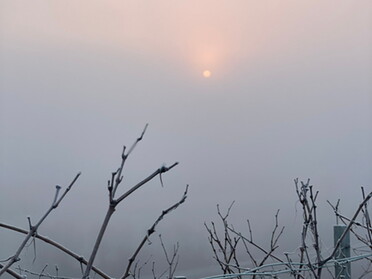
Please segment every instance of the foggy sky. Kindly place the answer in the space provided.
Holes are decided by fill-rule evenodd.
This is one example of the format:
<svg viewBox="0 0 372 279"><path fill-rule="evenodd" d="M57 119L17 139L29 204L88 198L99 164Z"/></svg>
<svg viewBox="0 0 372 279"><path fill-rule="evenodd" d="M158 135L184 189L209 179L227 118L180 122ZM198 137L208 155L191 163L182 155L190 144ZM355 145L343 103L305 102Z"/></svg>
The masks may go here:
<svg viewBox="0 0 372 279"><path fill-rule="evenodd" d="M369 0L347 1L219 1L16 1L0 0L0 221L27 228L26 215L36 222L51 202L56 184L66 186L78 171L82 171L82 177L57 210L43 224L38 232L57 240L87 257L107 207L106 181L119 164L122 146L132 144L147 122L149 128L144 138L128 161L121 192L164 164L180 161L180 165L164 176L164 189L156 178L118 207L103 243L96 264L118 277L127 259L146 230L163 210L180 198L187 183L191 185L187 202L164 220L157 229L170 246L178 240L181 246L179 274L194 278L220 273L214 266L203 223L216 219L216 203L225 208L235 199L231 222L239 226L250 218L259 238L268 239L276 209L281 208L281 222L288 227L282 243L284 251L296 250L301 216L296 200L293 178L310 179L320 192L321 228L326 244L330 239L334 218L325 201L341 198L344 214L351 214L360 199L360 186L371 189L372 143L372 4ZM40 245L47 258L39 257L33 269L39 269L47 261L51 266L58 262L65 263L60 269L79 277L79 268L74 262ZM0 229L0 259L10 256L20 238ZM159 249L157 235L153 236L154 245L143 250L143 258ZM208 80L201 75L205 69L213 74ZM29 248L24 258L32 260L33 252Z"/></svg>

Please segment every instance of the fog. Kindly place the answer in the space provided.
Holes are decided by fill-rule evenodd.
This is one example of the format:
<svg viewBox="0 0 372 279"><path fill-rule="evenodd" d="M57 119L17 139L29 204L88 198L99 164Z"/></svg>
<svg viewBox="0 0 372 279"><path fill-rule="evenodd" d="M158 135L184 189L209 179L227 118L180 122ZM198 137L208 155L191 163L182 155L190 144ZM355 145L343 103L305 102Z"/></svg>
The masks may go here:
<svg viewBox="0 0 372 279"><path fill-rule="evenodd" d="M24 228L28 226L26 215L35 223L52 203L55 184L66 187L79 170L83 174L61 204L41 226L39 232L88 257L107 208L107 181L120 164L122 145L130 146L141 133L147 122L149 127L143 139L129 158L126 165L121 193L163 165L180 164L163 176L164 188L157 177L118 206L98 254L96 264L115 278L120 276L128 259L149 227L163 210L180 199L188 183L190 187L187 201L160 223L150 245L146 245L139 257L144 260L151 255L160 266L164 260L157 234L161 234L169 248L178 241L180 245L180 261L177 274L195 278L221 273L213 259L204 224L217 219L216 204L225 209L235 200L229 221L245 231L245 220L249 218L259 242L268 243L276 210L280 209L280 223L286 226L279 253L296 250L300 242L301 213L294 189L293 178L310 179L319 193L320 227L325 249L332 247L332 226L335 219L326 201L340 199L344 215L352 215L361 199L360 186L371 189L372 143L372 3L368 1L312 1L308 3L297 1L148 1L14 1L0 0L0 221ZM57 263L65 276L80 276L80 268L77 263L37 241L37 258L34 265L32 244L22 255L20 265L39 272L47 262L51 268ZM9 257L18 246L22 236L0 229L0 260ZM211 78L202 77L203 70L211 70Z"/></svg>

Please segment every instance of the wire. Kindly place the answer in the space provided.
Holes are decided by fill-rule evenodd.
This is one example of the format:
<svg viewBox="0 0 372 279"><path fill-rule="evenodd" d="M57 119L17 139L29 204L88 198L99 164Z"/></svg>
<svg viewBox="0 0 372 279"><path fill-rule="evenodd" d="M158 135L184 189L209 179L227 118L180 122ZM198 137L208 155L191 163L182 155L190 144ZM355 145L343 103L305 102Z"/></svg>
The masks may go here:
<svg viewBox="0 0 372 279"><path fill-rule="evenodd" d="M296 262L285 262L268 264L253 268L249 269L246 269L247 271L240 273L228 274L218 275L201 278L199 279L229 279L233 278L258 275L259 276L275 278L280 278L276 275L289 273L296 274L302 272L311 271L312 269L325 268L331 267L337 265L341 266L349 263L361 260L367 258L372 257L372 254L365 254L363 255L359 255L347 258L338 259L334 259L329 261L325 264L320 267L316 264ZM264 269L270 269L277 268L276 270L266 271Z"/></svg>

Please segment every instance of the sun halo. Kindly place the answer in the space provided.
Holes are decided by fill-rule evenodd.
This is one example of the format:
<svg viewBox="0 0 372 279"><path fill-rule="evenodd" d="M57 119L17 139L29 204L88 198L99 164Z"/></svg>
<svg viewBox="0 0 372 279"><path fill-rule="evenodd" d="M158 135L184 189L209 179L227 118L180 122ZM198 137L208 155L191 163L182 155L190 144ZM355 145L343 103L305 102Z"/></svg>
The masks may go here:
<svg viewBox="0 0 372 279"><path fill-rule="evenodd" d="M211 76L211 71L207 70L204 70L202 74L203 74L203 77L208 78Z"/></svg>

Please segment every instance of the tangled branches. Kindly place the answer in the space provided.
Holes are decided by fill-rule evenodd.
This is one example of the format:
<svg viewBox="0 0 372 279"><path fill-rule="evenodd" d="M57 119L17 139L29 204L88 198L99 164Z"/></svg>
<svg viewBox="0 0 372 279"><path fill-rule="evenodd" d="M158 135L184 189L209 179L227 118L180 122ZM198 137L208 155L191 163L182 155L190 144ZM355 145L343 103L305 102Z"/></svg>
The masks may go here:
<svg viewBox="0 0 372 279"><path fill-rule="evenodd" d="M112 278L105 272L94 266L95 260L100 246L111 218L115 211L117 206L137 190L145 185L156 177L159 177L161 185L163 186L162 175L177 166L178 162L174 163L168 167L164 165L125 191L120 195L116 194L123 180L123 174L125 162L142 139L147 129L147 124L140 135L129 149L124 146L121 155L121 161L119 166L116 171L112 172L111 177L108 181L107 185L108 195L108 205L105 217L100 228L88 260L53 240L45 236L40 235L38 231L40 226L52 210L56 209L75 183L80 175L79 172L63 193L59 195L61 187L57 185L53 201L50 207L37 223L33 225L28 217L29 225L29 229L25 230L17 227L0 222L0 227L19 233L26 235L23 241L16 251L13 255L0 262L0 277L6 272L13 277L19 279L24 278L20 273L25 273L37 276L40 278L44 277L53 278L66 278L58 274L58 267L56 270L56 275L52 275L46 272L46 265L41 272L36 272L25 269L19 266L16 271L10 267L15 263L21 261L20 254L30 240L40 240L58 249L78 261L81 267L82 275L82 279L88 279L93 271L104 279ZM159 216L146 232L142 240L138 245L123 271L121 279L125 279L131 277L134 279L139 279L142 266L139 266L139 262L137 258L145 243L156 230L157 225L164 219L164 217L176 209L187 200L188 186L187 186L180 200L172 204L161 212ZM178 262L178 243L173 252L173 256L169 257L162 239L160 239L166 258L168 266L169 276L173 276Z"/></svg>
<svg viewBox="0 0 372 279"><path fill-rule="evenodd" d="M321 238L319 231L317 203L318 191L314 191L309 179L305 182L294 179L295 190L302 209L302 228L300 234L300 244L296 258L291 254L277 255L276 251L279 246L278 242L284 231L284 227L280 227L278 219L279 209L275 215L275 223L269 239L269 246L267 250L253 238L251 223L247 219L248 237L236 230L228 221L233 202L229 207L226 213L222 214L217 204L217 212L222 225L221 233L214 222L209 225L205 224L208 235L208 239L213 253L213 257L219 265L226 279L230 273L233 277L251 276L253 278L260 276L278 278L279 274L286 274L295 279L303 279L308 278L321 279L323 270L329 270L328 275L334 278L351 278L350 262L353 261L371 258L371 254L350 256L346 251L350 249L345 241L351 231L360 244L361 243L370 251L372 247L372 230L370 217L368 209L368 202L372 196L372 192L366 195L362 187L362 199L353 216L349 218L341 214L339 208L339 200L336 205L329 202L337 218L343 224L335 242L333 249L327 253L321 249ZM253 266L249 268L241 266L248 258ZM360 278L370 273L370 265L364 271ZM330 271L329 266L335 266L335 271Z"/></svg>

